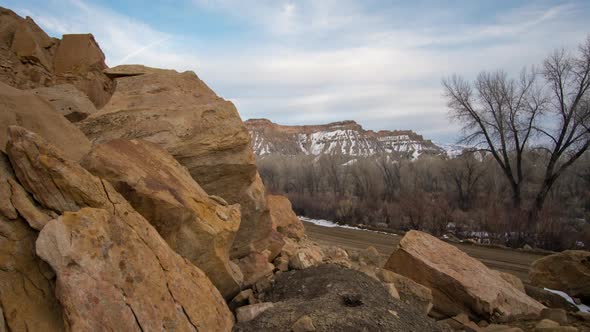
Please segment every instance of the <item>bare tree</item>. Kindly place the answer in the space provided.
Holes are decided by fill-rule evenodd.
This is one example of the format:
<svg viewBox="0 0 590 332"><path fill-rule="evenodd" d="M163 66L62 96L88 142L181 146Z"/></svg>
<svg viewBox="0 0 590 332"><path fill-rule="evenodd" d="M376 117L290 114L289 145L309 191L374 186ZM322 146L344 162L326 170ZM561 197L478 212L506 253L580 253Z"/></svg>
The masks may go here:
<svg viewBox="0 0 590 332"><path fill-rule="evenodd" d="M457 191L459 207L463 210L466 210L470 208L474 199L477 194L477 187L484 173L484 169L480 162L475 157L473 152L469 152L465 151L462 155L455 159L449 161L443 170L452 181Z"/></svg>
<svg viewBox="0 0 590 332"><path fill-rule="evenodd" d="M520 208L522 202L521 191L525 176L523 169L524 156L535 134L539 134L538 141L550 156L545 166L544 179L529 210L529 221L535 221L552 186L560 175L580 157L588 148L590 135L589 126L590 51L590 36L575 56L563 51L556 51L544 61L542 70L523 70L518 80L510 79L504 71L492 73L482 72L472 85L457 75L442 81L451 116L463 125L464 140L474 143L490 152L502 170L512 189L512 199L514 207Z"/></svg>

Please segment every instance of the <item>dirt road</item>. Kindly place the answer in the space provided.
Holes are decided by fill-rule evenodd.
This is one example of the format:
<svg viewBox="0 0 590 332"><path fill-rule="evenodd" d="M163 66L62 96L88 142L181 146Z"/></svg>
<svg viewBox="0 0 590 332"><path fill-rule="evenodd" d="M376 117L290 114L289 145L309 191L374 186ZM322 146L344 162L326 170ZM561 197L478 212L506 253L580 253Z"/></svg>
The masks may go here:
<svg viewBox="0 0 590 332"><path fill-rule="evenodd" d="M310 223L304 222L306 228L306 232L310 239L320 244L329 245L337 245L346 249L364 249L369 246L373 246L387 259L391 253L396 247L401 239L401 236L351 229L318 226ZM491 268L502 271L511 273L517 276L526 283L528 282L528 270L531 263L542 256L537 254L524 252L520 251L463 244L456 244L454 245L471 256L478 259Z"/></svg>

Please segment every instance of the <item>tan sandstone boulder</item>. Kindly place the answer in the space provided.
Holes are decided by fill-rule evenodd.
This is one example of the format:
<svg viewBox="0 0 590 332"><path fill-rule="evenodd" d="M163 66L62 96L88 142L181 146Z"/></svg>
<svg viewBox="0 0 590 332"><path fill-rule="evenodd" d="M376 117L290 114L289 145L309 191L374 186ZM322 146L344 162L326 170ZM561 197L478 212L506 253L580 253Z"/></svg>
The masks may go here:
<svg viewBox="0 0 590 332"><path fill-rule="evenodd" d="M106 181L94 176L74 162L67 160L62 152L45 141L39 136L20 127L9 127L8 155L18 180L40 204L64 215L49 222L40 233L36 246L36 253L50 264L57 275L56 295L63 306L65 316L71 330L160 330L165 329L230 331L233 324L233 317L221 295L202 271L174 252L147 221ZM77 211L86 207L92 207L73 213L67 211Z"/></svg>
<svg viewBox="0 0 590 332"><path fill-rule="evenodd" d="M511 284L500 277L497 273L455 247L425 233L417 231L409 231L402 239L397 250L392 253L384 268L403 275L431 289L433 294L435 308L450 317L464 312L475 318L503 320L515 317L539 315L544 306L521 292Z"/></svg>
<svg viewBox="0 0 590 332"><path fill-rule="evenodd" d="M291 203L287 197L280 195L266 195L267 202L271 217L273 228L285 236L293 238L298 240L303 238L305 236L305 232L303 224L293 211Z"/></svg>
<svg viewBox="0 0 590 332"><path fill-rule="evenodd" d="M569 250L544 257L534 262L530 268L529 275L532 284L537 286L566 292L571 296L580 298L583 300L590 301L590 252L575 250Z"/></svg>
<svg viewBox="0 0 590 332"><path fill-rule="evenodd" d="M82 120L97 111L96 108L84 93L80 91L74 86L70 84L61 84L56 86L37 88L32 90L33 93L50 103L56 111L63 115L67 119L71 122L77 122Z"/></svg>
<svg viewBox="0 0 590 332"><path fill-rule="evenodd" d="M10 125L17 125L23 127L40 135L45 139L62 149L68 158L77 161L90 150L90 143L83 133L79 129L60 114L46 101L36 96L30 91L20 90L9 86L0 82L0 150L4 152L7 140L7 130Z"/></svg>
<svg viewBox="0 0 590 332"><path fill-rule="evenodd" d="M101 110L79 123L82 130L96 144L118 138L140 138L158 144L169 152L184 166L207 193L221 197L231 204L240 203L242 210L242 221L232 249L232 258L241 258L253 251L261 252L268 247L268 237L272 229L266 202L264 186L258 174L254 156L250 146L250 137L234 105L218 96L192 72L179 73L175 71L150 68L141 66L120 66L106 71L116 77L117 88L109 103Z"/></svg>
<svg viewBox="0 0 590 332"><path fill-rule="evenodd" d="M0 320L0 332L6 326L9 331L64 331L61 308L54 295L54 274L50 267L35 254L35 242L37 238L37 231L31 228L21 216L22 208L13 207L13 198L2 196L0 203L0 254L0 314L4 314ZM10 164L4 155L0 151L0 192L11 191L11 183L15 183Z"/></svg>
<svg viewBox="0 0 590 332"><path fill-rule="evenodd" d="M148 220L175 251L203 270L226 298L231 298L239 292L239 285L229 263L229 252L240 222L239 205L224 205L213 199L194 181L186 169L181 165L167 152L155 144L140 140L127 140L119 139L95 146L89 155L84 158L82 165L93 174L109 181L131 204L135 210Z"/></svg>

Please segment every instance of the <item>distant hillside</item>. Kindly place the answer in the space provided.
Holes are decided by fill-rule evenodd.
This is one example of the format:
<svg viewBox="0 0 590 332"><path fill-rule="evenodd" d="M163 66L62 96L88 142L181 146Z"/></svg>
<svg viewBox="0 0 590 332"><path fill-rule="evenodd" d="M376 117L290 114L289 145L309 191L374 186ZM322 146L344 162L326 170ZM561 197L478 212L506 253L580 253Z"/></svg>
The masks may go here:
<svg viewBox="0 0 590 332"><path fill-rule="evenodd" d="M354 121L347 121L337 122L321 125L287 126L276 124L266 119L251 119L244 122L252 137L252 145L257 156L265 156L274 154L287 155L300 155L342 154L350 156L370 156L376 154L399 154L414 159L423 154L446 154L445 150L414 132L410 130L378 131L366 130L360 125Z"/></svg>

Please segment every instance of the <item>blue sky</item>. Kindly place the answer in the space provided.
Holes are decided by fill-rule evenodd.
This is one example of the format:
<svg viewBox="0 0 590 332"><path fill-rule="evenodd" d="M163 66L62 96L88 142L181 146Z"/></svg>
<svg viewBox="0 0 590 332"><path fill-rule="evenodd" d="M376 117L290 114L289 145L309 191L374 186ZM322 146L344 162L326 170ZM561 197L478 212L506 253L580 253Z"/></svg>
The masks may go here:
<svg viewBox="0 0 590 332"><path fill-rule="evenodd" d="M551 50L564 47L574 49L590 32L590 0L563 1L473 0L439 1L430 0L394 1L305 0L301 1L261 0L257 1L221 0L98 1L86 0L0 0L0 5L12 9L22 16L30 16L51 35L58 37L66 33L93 33L106 55L109 66L127 63L139 63L151 66L194 71L221 96L235 103L243 119L265 117L282 124L315 124L351 119L370 129L412 129L435 141L452 142L458 137L458 125L449 122L440 84L441 78L456 73L472 79L479 71L502 68L516 75L523 66L540 63Z"/></svg>

